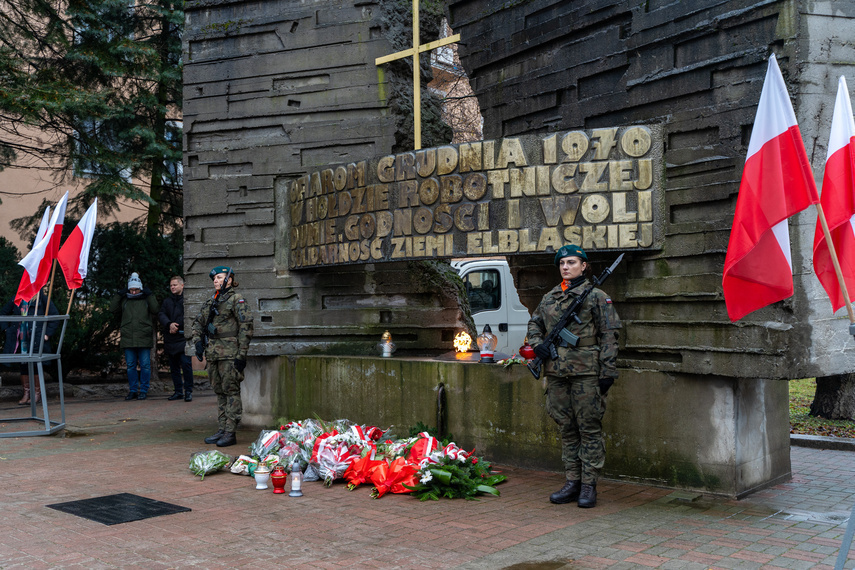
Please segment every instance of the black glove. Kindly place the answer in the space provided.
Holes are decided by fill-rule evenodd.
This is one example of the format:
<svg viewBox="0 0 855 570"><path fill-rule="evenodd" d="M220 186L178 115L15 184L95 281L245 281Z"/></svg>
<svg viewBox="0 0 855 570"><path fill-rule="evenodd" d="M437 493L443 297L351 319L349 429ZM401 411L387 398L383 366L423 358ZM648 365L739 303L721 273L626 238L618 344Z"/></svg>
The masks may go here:
<svg viewBox="0 0 855 570"><path fill-rule="evenodd" d="M235 359L233 364L235 369L239 372L243 372L246 366L246 360L239 359Z"/></svg>
<svg viewBox="0 0 855 570"><path fill-rule="evenodd" d="M203 360L204 352L204 345L202 341L200 340L195 343L195 354L197 358L201 361Z"/></svg>
<svg viewBox="0 0 855 570"><path fill-rule="evenodd" d="M550 359L551 355L550 351L548 347L544 342L534 347L535 355L545 361Z"/></svg>
<svg viewBox="0 0 855 570"><path fill-rule="evenodd" d="M610 377L605 377L598 380L598 384L601 394L601 395L605 396L610 388L614 383L614 379Z"/></svg>

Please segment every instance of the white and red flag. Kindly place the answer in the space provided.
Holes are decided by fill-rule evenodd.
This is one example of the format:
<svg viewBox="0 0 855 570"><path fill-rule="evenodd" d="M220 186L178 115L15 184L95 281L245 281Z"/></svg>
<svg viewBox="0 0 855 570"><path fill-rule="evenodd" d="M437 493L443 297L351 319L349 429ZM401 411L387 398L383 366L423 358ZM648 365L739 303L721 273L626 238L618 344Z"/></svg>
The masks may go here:
<svg viewBox="0 0 855 570"><path fill-rule="evenodd" d="M57 204L52 215L46 235L50 234L50 239L47 250L51 260L55 259L59 251L63 232L64 220L67 205L68 195L67 191L62 199Z"/></svg>
<svg viewBox="0 0 855 570"><path fill-rule="evenodd" d="M50 276L51 265L56 253L61 236L64 217L68 196L67 192L56 206L49 222L45 235L35 244L31 250L18 264L25 268L15 299L15 304L32 299L47 282ZM52 249L55 241L56 250Z"/></svg>
<svg viewBox="0 0 855 570"><path fill-rule="evenodd" d="M750 140L725 261L723 276L723 290L729 317L733 322L756 310L793 295L792 263L787 219L819 201L817 190L790 99L774 55L770 58Z"/></svg>
<svg viewBox="0 0 855 570"><path fill-rule="evenodd" d="M33 243L33 247L42 239L47 231L50 218L50 206L47 206L41 220L40 225Z"/></svg>
<svg viewBox="0 0 855 570"><path fill-rule="evenodd" d="M855 291L855 123L845 77L841 76L838 83L838 91L833 114L821 195L821 205L825 215L834 250L837 256L847 292ZM825 235L818 220L814 238L813 261L815 273L829 296L835 312L847 303L835 271L831 252Z"/></svg>
<svg viewBox="0 0 855 570"><path fill-rule="evenodd" d="M64 275L67 285L71 289L80 288L87 274L90 248L96 226L97 212L97 197L79 222L77 226L63 244L57 256L57 261Z"/></svg>

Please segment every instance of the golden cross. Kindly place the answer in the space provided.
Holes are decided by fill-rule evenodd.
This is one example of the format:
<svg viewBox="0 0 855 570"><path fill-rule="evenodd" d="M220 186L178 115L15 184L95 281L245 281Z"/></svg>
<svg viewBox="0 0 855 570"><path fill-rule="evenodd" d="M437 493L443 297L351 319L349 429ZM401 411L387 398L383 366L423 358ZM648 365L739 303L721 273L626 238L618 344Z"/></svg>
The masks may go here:
<svg viewBox="0 0 855 570"><path fill-rule="evenodd" d="M415 150L421 149L421 107L419 54L428 51L459 41L461 36L457 34L419 46L419 0L413 0L413 47L405 50L375 59L375 65L379 66L385 63L411 56L413 60L414 88L414 142Z"/></svg>

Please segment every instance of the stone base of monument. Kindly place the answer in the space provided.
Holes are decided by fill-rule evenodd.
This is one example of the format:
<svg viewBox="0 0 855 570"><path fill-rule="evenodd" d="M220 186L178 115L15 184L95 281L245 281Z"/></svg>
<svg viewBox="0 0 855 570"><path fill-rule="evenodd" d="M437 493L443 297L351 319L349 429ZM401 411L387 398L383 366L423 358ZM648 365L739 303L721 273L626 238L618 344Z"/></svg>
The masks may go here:
<svg viewBox="0 0 855 570"><path fill-rule="evenodd" d="M562 472L557 427L545 412L543 380L535 380L525 366L484 365L473 361L446 361L433 358L394 358L333 356L251 357L242 388L245 426L269 427L283 420L316 417L331 419L342 418L383 427L393 426L398 435L405 435L418 421L435 427L439 409L444 431L452 434L459 445L497 463ZM607 437L607 457L603 476L615 479L738 497L790 478L788 387L785 381L738 379L621 369L621 376L609 393L604 426Z"/></svg>
<svg viewBox="0 0 855 570"><path fill-rule="evenodd" d="M679 374L634 370L621 370L620 378L609 393L605 425L607 436L607 457L605 470L608 477L674 487L703 490L739 497L791 478L788 381Z"/></svg>
<svg viewBox="0 0 855 570"><path fill-rule="evenodd" d="M449 351L433 358L437 360L451 362L480 362L480 351L467 351L465 352ZM501 352L496 352L492 359L496 362L508 358L511 356Z"/></svg>

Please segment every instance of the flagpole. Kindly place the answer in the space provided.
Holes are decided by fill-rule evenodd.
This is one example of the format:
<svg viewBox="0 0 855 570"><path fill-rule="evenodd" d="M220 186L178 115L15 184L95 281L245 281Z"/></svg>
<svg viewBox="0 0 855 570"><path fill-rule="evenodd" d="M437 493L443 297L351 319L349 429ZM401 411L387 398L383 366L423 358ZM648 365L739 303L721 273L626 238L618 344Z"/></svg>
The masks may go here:
<svg viewBox="0 0 855 570"><path fill-rule="evenodd" d="M836 275L845 301L850 323L855 325L855 314L851 305L850 298L842 272L827 222L821 204L817 202L816 207L823 232Z"/></svg>
<svg viewBox="0 0 855 570"><path fill-rule="evenodd" d="M49 290L46 307L46 311L44 316L48 316L52 293L52 289L54 278L56 263L55 257L52 261L51 278L50 276Z"/></svg>
<svg viewBox="0 0 855 570"><path fill-rule="evenodd" d="M72 305L72 302L76 291L76 287L75 289L71 289L71 291L69 297L69 301L67 310L66 315L70 315L70 309Z"/></svg>

